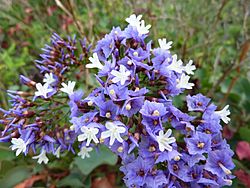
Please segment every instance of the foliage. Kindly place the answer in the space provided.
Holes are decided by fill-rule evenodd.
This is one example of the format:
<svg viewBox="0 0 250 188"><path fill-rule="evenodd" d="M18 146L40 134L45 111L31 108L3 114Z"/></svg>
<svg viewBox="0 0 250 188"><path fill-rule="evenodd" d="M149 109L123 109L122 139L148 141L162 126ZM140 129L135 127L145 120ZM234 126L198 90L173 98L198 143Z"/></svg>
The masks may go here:
<svg viewBox="0 0 250 188"><path fill-rule="evenodd" d="M75 33L79 36L87 36L88 41L94 43L115 25L120 25L121 21L133 12L143 14L146 22L151 24L154 41L158 38L164 37L175 42L173 46L175 52L181 55L181 59L186 61L194 56L194 62L199 68L195 75L197 88L204 94L208 94L220 106L230 105L232 123L224 128L224 136L229 140L231 147L236 148L238 141L245 141L250 142L250 78L249 69L250 29L249 12L250 6L248 0L232 1L207 1L191 0L183 1L179 0L135 1L130 0L122 1L115 0L93 1L69 0L65 1L21 0L20 3L14 0L9 6L6 2L0 8L0 16L1 20L0 27L0 107L8 108L6 89L26 89L20 87L17 74L32 75L34 80L39 80L38 70L34 69L34 60L38 58L39 50L49 39L50 35L54 31L64 36ZM84 185L91 187L91 178L103 177L115 172L115 168L103 164L113 165L116 160L106 161L113 156L108 156L100 162L98 157L89 159L96 162L91 167L87 166L77 158L73 161L68 160L73 156L65 155L61 161L55 161L47 166L36 165L32 160L21 157L16 158L6 145L0 145L0 187L12 187L16 184L30 178L35 174L47 174L45 178L38 179L34 184L41 185L46 182L52 185L80 187ZM250 168L248 159L240 159L236 152L235 159L237 165L236 170L241 169L250 175ZM92 74L87 72L83 81L93 86L95 82L91 80ZM239 188L244 186L240 181L248 176L240 176L241 178L235 179L234 186ZM184 107L181 96L176 102L180 107ZM82 169L87 168L91 171L97 167L92 173L88 174ZM83 86L87 88L92 86Z"/></svg>

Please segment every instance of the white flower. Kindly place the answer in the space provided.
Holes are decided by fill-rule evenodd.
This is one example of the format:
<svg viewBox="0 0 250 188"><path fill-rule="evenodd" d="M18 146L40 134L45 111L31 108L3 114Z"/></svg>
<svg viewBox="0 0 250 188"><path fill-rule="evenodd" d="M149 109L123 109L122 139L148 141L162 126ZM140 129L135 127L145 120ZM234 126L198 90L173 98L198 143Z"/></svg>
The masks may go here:
<svg viewBox="0 0 250 188"><path fill-rule="evenodd" d="M26 150L26 143L20 138L12 138L11 143L14 144L10 146L12 150L17 150L16 152L16 156L17 156L21 153L23 152L23 154Z"/></svg>
<svg viewBox="0 0 250 188"><path fill-rule="evenodd" d="M108 130L101 133L101 138L104 139L110 137L110 140L109 145L113 145L115 140L116 140L121 143L123 142L123 140L120 135L121 134L126 132L126 129L124 127L115 125L113 122L106 122L106 124L105 125Z"/></svg>
<svg viewBox="0 0 250 188"><path fill-rule="evenodd" d="M59 146L55 152L55 156L58 158L60 158L60 154L61 146Z"/></svg>
<svg viewBox="0 0 250 188"><path fill-rule="evenodd" d="M151 29L151 25L150 25L145 26L145 24L144 20L142 20L140 25L137 26L137 30L138 30L140 36L144 34L150 33L149 32L150 27Z"/></svg>
<svg viewBox="0 0 250 188"><path fill-rule="evenodd" d="M41 83L37 83L36 85L37 91L35 92L35 96L44 96L42 97L47 98L47 95L48 93L53 91L53 89L48 87L50 86L46 83L43 85Z"/></svg>
<svg viewBox="0 0 250 188"><path fill-rule="evenodd" d="M89 158L90 157L89 152L90 152L94 149L91 147L86 147L84 146L80 149L82 150L78 153L78 157L79 155L83 160L85 157Z"/></svg>
<svg viewBox="0 0 250 188"><path fill-rule="evenodd" d="M172 56L172 63L168 66L167 67L168 70L170 70L174 71L178 73L182 73L183 69L183 65L182 67L183 62L180 60L177 61L177 55L176 54Z"/></svg>
<svg viewBox="0 0 250 188"><path fill-rule="evenodd" d="M164 39L163 37L163 39L158 39L158 42L161 49L165 50L169 50L172 46L173 42L171 41L167 42L165 37Z"/></svg>
<svg viewBox="0 0 250 188"><path fill-rule="evenodd" d="M46 151L43 149L42 149L40 154L36 156L32 157L32 159L38 159L38 161L37 161L40 165L43 161L44 164L47 164L49 160L46 155Z"/></svg>
<svg viewBox="0 0 250 188"><path fill-rule="evenodd" d="M193 89L191 88L195 85L192 83L188 83L188 82L190 78L190 76L183 74L182 74L180 79L181 80L177 79L177 83L176 87L180 89L182 88L189 89Z"/></svg>
<svg viewBox="0 0 250 188"><path fill-rule="evenodd" d="M162 153L165 149L167 149L165 150L172 151L172 146L170 146L170 144L175 142L177 140L173 137L170 137L171 133L172 135L172 130L170 129L169 128L165 134L164 134L163 130L160 131L158 136L156 136L157 141L159 145L159 149Z"/></svg>
<svg viewBox="0 0 250 188"><path fill-rule="evenodd" d="M71 95L75 92L73 91L75 86L76 82L72 81L68 81L68 85L64 83L62 83L60 84L64 87L59 90L66 93L69 95Z"/></svg>
<svg viewBox="0 0 250 188"><path fill-rule="evenodd" d="M195 73L192 71L196 70L196 69L195 65L192 65L193 61L191 60L189 60L188 64L184 67L184 71L189 75L191 74L192 75Z"/></svg>
<svg viewBox="0 0 250 188"><path fill-rule="evenodd" d="M131 16L125 19L127 23L128 22L131 26L136 26L136 27L140 25L141 22L140 21L142 17L142 15L135 16L137 15L133 14L131 15L129 15Z"/></svg>
<svg viewBox="0 0 250 188"><path fill-rule="evenodd" d="M97 53L94 53L92 58L91 56L89 59L91 63L87 64L86 67L87 68L95 68L102 69L103 67L104 66L100 63Z"/></svg>
<svg viewBox="0 0 250 188"><path fill-rule="evenodd" d="M226 105L223 109L219 111L215 111L216 114L219 115L223 122L227 124L230 120L230 118L226 116L229 116L230 114L230 112L228 108L229 108L229 105Z"/></svg>
<svg viewBox="0 0 250 188"><path fill-rule="evenodd" d="M44 77L43 82L48 84L49 85L54 82L57 81L53 78L53 74L51 73L48 74L47 72Z"/></svg>
<svg viewBox="0 0 250 188"><path fill-rule="evenodd" d="M83 126L81 129L81 130L83 133L84 134L80 134L78 137L78 141L82 141L87 140L86 146L89 146L90 142L93 140L96 144L100 142L99 141L96 136L96 135L99 131L99 129L94 127L89 127Z"/></svg>
<svg viewBox="0 0 250 188"><path fill-rule="evenodd" d="M131 73L130 74L130 70L129 72L124 65L120 65L120 69L119 71L113 70L111 72L112 75L115 76L112 80L113 83L117 83L120 82L122 86L123 85L124 85L126 81L127 80L128 80Z"/></svg>

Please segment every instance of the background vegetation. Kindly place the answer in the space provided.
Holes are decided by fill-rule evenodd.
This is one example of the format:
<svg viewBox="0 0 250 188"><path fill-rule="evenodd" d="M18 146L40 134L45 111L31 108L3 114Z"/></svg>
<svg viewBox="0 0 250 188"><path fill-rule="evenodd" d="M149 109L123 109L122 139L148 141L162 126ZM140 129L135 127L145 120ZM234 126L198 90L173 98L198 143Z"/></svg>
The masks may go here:
<svg viewBox="0 0 250 188"><path fill-rule="evenodd" d="M222 133L236 152L234 159L236 166L234 173L237 177L234 181L233 187L250 187L250 72L250 18L250 0L244 0L123 0L105 0L101 1L81 0L35 0L0 0L0 107L8 108L8 100L5 89L22 89L19 83L19 73L37 80L38 71L34 65L34 60L39 58L40 49L48 42L52 32L56 32L63 37L75 34L79 37L86 37L89 42L93 44L111 30L113 26L126 26L124 19L133 13L142 14L147 23L152 25L150 36L156 43L158 38L164 37L174 41L173 49L185 62L192 58L198 68L193 79L197 86L194 93L200 92L212 98L220 108L229 103L231 112L231 123L225 126ZM30 186L37 187L108 187L122 187L121 176L118 172L117 158L106 150L102 150L101 157L94 156L90 159L82 160L77 157L67 155L60 161L56 160L45 166L39 165L28 157L15 157L6 144L0 144L0 187L26 187ZM181 108L183 104L181 97L175 101Z"/></svg>

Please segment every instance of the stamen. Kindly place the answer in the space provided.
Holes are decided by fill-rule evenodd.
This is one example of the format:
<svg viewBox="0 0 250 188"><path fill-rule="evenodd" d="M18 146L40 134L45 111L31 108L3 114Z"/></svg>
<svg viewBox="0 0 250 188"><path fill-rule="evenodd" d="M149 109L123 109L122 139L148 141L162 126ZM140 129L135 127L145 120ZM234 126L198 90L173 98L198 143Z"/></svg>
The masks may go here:
<svg viewBox="0 0 250 188"><path fill-rule="evenodd" d="M174 157L175 162L176 161L179 161L180 160L180 156L178 155Z"/></svg>
<svg viewBox="0 0 250 188"><path fill-rule="evenodd" d="M111 113L109 112L108 111L105 115L106 118L110 118L111 117Z"/></svg>
<svg viewBox="0 0 250 188"><path fill-rule="evenodd" d="M119 153L123 152L124 148L121 146L117 148L117 150Z"/></svg>
<svg viewBox="0 0 250 188"><path fill-rule="evenodd" d="M223 171L228 175L232 174L232 172L228 169L221 163L219 162L218 164Z"/></svg>
<svg viewBox="0 0 250 188"><path fill-rule="evenodd" d="M135 56L138 56L138 52L134 51L136 52L133 52L134 57Z"/></svg>
<svg viewBox="0 0 250 188"><path fill-rule="evenodd" d="M130 109L132 108L130 104L129 103L125 106L126 110L130 111L128 110L132 110Z"/></svg>
<svg viewBox="0 0 250 188"><path fill-rule="evenodd" d="M115 91L116 90L112 89L108 92L112 95L115 95Z"/></svg>
<svg viewBox="0 0 250 188"><path fill-rule="evenodd" d="M198 148L202 149L204 147L205 143L201 142L200 141L197 145Z"/></svg>
<svg viewBox="0 0 250 188"><path fill-rule="evenodd" d="M130 60L128 60L127 62L127 66L128 64L129 66L132 65L132 61Z"/></svg>
<svg viewBox="0 0 250 188"><path fill-rule="evenodd" d="M88 106L92 106L93 104L93 102L91 101L89 101L87 102Z"/></svg>
<svg viewBox="0 0 250 188"><path fill-rule="evenodd" d="M155 116L160 116L160 112L158 110L154 110L152 115Z"/></svg>

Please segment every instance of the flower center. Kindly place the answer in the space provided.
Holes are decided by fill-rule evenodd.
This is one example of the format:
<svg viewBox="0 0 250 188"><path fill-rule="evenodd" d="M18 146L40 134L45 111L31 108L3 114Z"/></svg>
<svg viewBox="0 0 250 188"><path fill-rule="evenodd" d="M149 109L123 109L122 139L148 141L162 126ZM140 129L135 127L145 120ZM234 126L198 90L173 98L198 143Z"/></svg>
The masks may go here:
<svg viewBox="0 0 250 188"><path fill-rule="evenodd" d="M92 106L93 104L93 102L91 101L89 101L87 102L88 106Z"/></svg>
<svg viewBox="0 0 250 188"><path fill-rule="evenodd" d="M178 155L174 157L175 162L176 161L179 161L180 160L180 156Z"/></svg>
<svg viewBox="0 0 250 188"><path fill-rule="evenodd" d="M108 92L112 95L116 94L115 93L115 90L113 89L112 89Z"/></svg>
<svg viewBox="0 0 250 188"><path fill-rule="evenodd" d="M155 126L158 124L158 120L154 120L153 123Z"/></svg>
<svg viewBox="0 0 250 188"><path fill-rule="evenodd" d="M122 150L124 150L122 146L121 146L117 148L117 151L120 153L124 151Z"/></svg>
<svg viewBox="0 0 250 188"><path fill-rule="evenodd" d="M127 63L127 65L131 66L132 65L132 61L130 60L128 60Z"/></svg>
<svg viewBox="0 0 250 188"><path fill-rule="evenodd" d="M211 134L211 131L208 129L206 129L205 132L207 134Z"/></svg>
<svg viewBox="0 0 250 188"><path fill-rule="evenodd" d="M128 109L128 111L132 109L130 108L132 108L130 104L127 104L125 107L127 111Z"/></svg>
<svg viewBox="0 0 250 188"><path fill-rule="evenodd" d="M158 110L154 110L152 115L155 116L160 116L160 112Z"/></svg>
<svg viewBox="0 0 250 188"><path fill-rule="evenodd" d="M138 56L139 55L138 52L134 51L136 52L133 52L134 57L135 56Z"/></svg>
<svg viewBox="0 0 250 188"><path fill-rule="evenodd" d="M109 112L108 111L105 115L106 118L110 118L111 117L111 113Z"/></svg>
<svg viewBox="0 0 250 188"><path fill-rule="evenodd" d="M137 172L137 176L138 175L142 177L146 174L145 173L143 169L139 169L141 170Z"/></svg>
<svg viewBox="0 0 250 188"><path fill-rule="evenodd" d="M156 151L156 147L153 145L151 145L148 150L149 152L153 152Z"/></svg>
<svg viewBox="0 0 250 188"><path fill-rule="evenodd" d="M205 143L201 142L198 142L197 147L201 149L205 146Z"/></svg>

